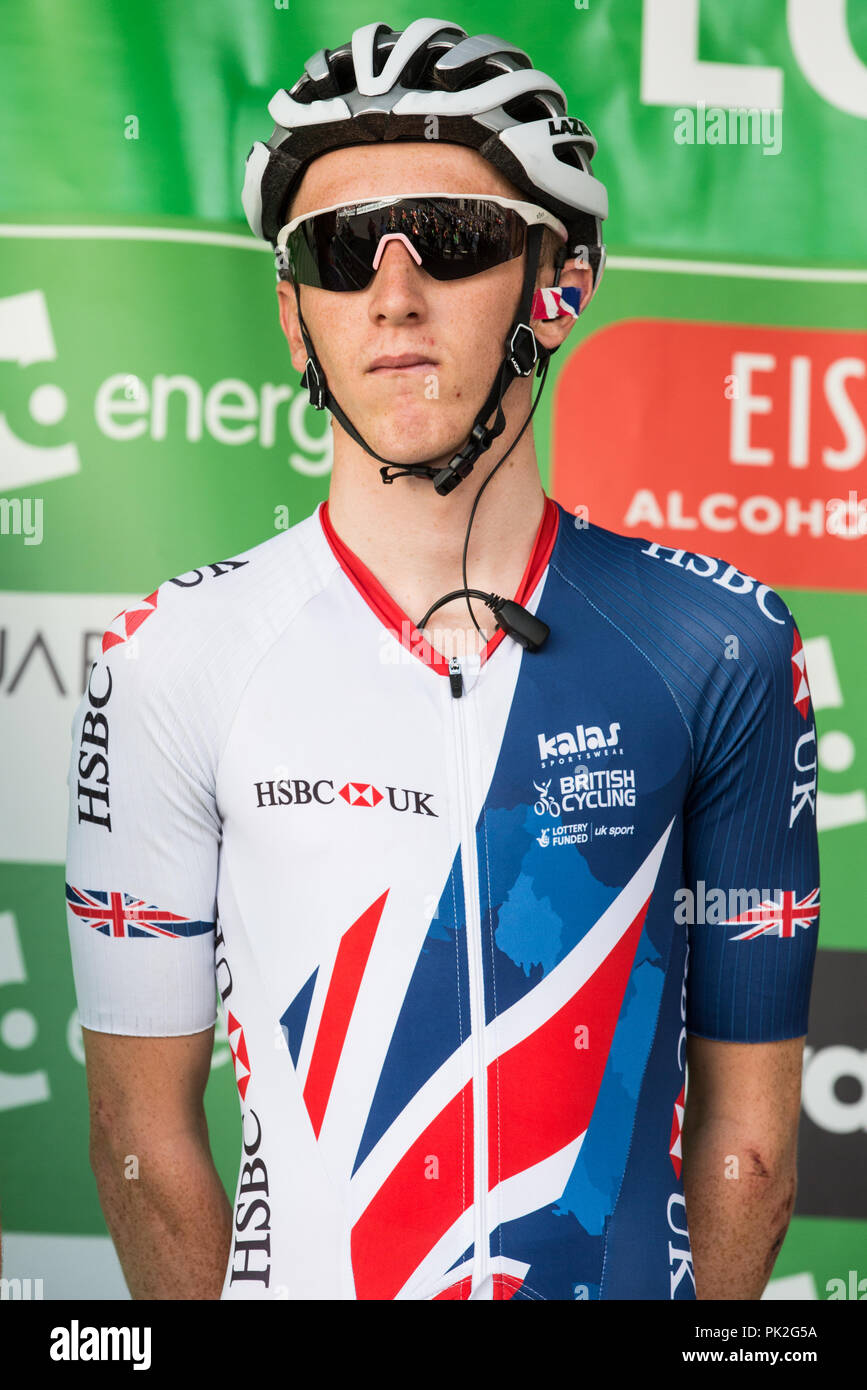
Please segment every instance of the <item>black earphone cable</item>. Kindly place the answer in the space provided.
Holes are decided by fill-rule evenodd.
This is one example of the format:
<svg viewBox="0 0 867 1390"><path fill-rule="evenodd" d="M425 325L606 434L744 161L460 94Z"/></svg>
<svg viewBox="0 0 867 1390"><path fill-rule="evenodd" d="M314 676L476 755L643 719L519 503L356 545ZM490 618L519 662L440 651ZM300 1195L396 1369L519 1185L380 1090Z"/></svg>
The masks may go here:
<svg viewBox="0 0 867 1390"><path fill-rule="evenodd" d="M477 492L470 514L462 554L462 577L467 605L470 616L480 636L483 635L475 616L470 599L467 576L467 557L470 534L476 510L482 493L499 467L506 459L519 441L533 416L544 388L552 350L545 350L544 358L536 369L541 381L535 399L524 424L512 444L488 475ZM555 257L553 286L559 286L561 273L567 257L565 248L560 247Z"/></svg>
<svg viewBox="0 0 867 1390"><path fill-rule="evenodd" d="M477 506L484 490L499 468L506 460L521 438L528 426L539 402L545 383L551 354L546 355L540 374L540 383L531 409L515 439L482 483L473 502L468 522L462 554L462 577L465 596L470 616L481 637L483 632L476 619L470 600L470 592L467 581L467 559L470 534ZM478 597L480 592L473 589L472 594ZM432 610L428 610L425 621ZM456 591L456 597L462 591Z"/></svg>

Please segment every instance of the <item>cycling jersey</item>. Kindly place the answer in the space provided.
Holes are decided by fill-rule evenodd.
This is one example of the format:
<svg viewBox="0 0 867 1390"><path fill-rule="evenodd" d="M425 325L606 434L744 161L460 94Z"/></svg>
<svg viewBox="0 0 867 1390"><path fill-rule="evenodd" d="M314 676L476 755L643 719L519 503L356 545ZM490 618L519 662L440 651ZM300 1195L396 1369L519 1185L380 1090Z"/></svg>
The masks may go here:
<svg viewBox="0 0 867 1390"><path fill-rule="evenodd" d="M759 1043L804 1035L817 932L816 741L802 646L791 613L776 592L721 560L586 526L548 498L517 598L551 627L542 649L528 653L499 631L479 655L450 663L432 650L373 575L336 535L325 504L299 524L234 557L174 577L111 622L73 721L67 878L68 922L81 1024L101 1032L168 1037L210 1028L222 998L240 1099L242 1149L223 1299L679 1299L696 1297L681 1174L686 1036Z"/></svg>

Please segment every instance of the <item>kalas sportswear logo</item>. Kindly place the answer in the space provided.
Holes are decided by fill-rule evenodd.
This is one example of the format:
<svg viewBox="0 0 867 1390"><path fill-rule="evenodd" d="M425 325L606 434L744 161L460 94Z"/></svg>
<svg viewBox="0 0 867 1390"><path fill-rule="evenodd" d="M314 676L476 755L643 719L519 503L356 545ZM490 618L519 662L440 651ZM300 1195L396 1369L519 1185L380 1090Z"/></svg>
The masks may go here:
<svg viewBox="0 0 867 1390"><path fill-rule="evenodd" d="M371 809L387 799L389 807L396 812L408 812L436 817L438 813L428 805L434 793L386 786L384 792L371 783L347 780L336 792L349 806ZM333 779L320 779L312 783L303 779L282 779L254 782L257 799L257 808L270 808L278 806L304 806L315 802L321 805L330 805L335 801Z"/></svg>
<svg viewBox="0 0 867 1390"><path fill-rule="evenodd" d="M607 736L600 726L577 724L574 731L563 731L550 736L542 732L537 735L539 755L542 762L556 758L562 758L590 751L596 753L620 746L620 722L611 722L608 727Z"/></svg>

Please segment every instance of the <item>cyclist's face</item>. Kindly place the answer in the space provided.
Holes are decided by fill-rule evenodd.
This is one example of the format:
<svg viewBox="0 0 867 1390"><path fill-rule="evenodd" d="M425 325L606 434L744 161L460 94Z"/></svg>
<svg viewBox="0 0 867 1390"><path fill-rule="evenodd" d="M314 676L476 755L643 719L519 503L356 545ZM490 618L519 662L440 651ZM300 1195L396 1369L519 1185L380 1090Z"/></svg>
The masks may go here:
<svg viewBox="0 0 867 1390"><path fill-rule="evenodd" d="M388 244L367 290L341 294L302 285L300 292L302 314L335 398L369 444L383 457L399 462L448 456L462 443L494 379L503 355L504 341L519 300L526 254L474 276L450 282L437 281L416 264L403 243L395 240ZM494 194L516 198L526 197L476 152L462 146L432 141L365 146L331 152L315 160L306 171L290 209L293 217L330 205L376 197L380 194L427 192ZM291 349L293 366L303 372L306 356L298 325L294 290L287 281L278 283L281 323ZM414 353L426 360L410 371L370 370L380 356L397 357ZM529 391L526 381L511 386L507 401L520 390ZM552 271L542 283L552 284Z"/></svg>

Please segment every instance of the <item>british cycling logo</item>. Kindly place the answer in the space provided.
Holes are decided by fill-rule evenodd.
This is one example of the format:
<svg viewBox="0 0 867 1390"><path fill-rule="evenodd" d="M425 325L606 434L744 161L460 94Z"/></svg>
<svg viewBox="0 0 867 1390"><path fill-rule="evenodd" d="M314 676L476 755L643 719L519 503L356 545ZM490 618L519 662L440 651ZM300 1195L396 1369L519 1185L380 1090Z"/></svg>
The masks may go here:
<svg viewBox="0 0 867 1390"><path fill-rule="evenodd" d="M533 785L539 796L533 808L537 815L549 814L557 819L562 813L625 806L634 807L636 803L635 774L634 769L589 769L579 764L572 776L563 776L558 779L558 796L551 794L552 777L541 783L534 780Z"/></svg>
<svg viewBox="0 0 867 1390"><path fill-rule="evenodd" d="M347 781L335 791L335 779L322 778L315 780L281 778L254 782L257 808L272 808L280 806L308 806L315 803L323 806L333 804L338 796L349 806L371 809L386 801L392 811L437 817L438 813L429 805L434 793L386 785L384 792L373 784L363 781Z"/></svg>
<svg viewBox="0 0 867 1390"><path fill-rule="evenodd" d="M536 838L539 847L584 844L591 838L634 835L634 824L616 825L560 821L560 815L624 806L635 807L635 772L631 768L589 769L580 764L572 774L559 777L556 794L552 793L552 778L532 782L538 797L533 808L536 815L549 815L554 823L549 827L545 826Z"/></svg>
<svg viewBox="0 0 867 1390"><path fill-rule="evenodd" d="M551 762L556 761L560 764L572 760L580 754L592 753L594 757L622 754L620 735L621 723L611 722L606 735L601 726L578 724L571 730L563 731L549 736L543 732L537 734L539 754L543 769Z"/></svg>

